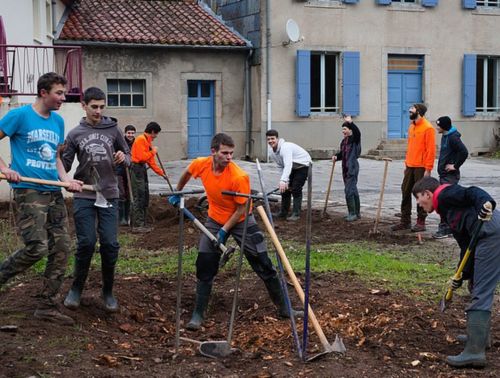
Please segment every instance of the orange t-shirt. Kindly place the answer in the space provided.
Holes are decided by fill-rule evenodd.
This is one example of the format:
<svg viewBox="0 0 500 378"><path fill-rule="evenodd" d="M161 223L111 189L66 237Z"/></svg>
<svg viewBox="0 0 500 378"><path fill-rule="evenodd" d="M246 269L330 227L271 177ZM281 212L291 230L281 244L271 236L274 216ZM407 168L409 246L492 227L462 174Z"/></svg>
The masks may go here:
<svg viewBox="0 0 500 378"><path fill-rule="evenodd" d="M205 189L209 205L208 216L220 224L225 224L235 211L238 205L245 204L248 199L244 197L223 195L221 191L232 191L246 194L250 194L250 182L248 174L234 162L230 162L229 164L220 175L215 175L212 168L213 164L213 160L211 156L198 158L192 161L188 168L188 172L195 178L200 178ZM243 221L244 215L238 220Z"/></svg>
<svg viewBox="0 0 500 378"><path fill-rule="evenodd" d="M156 174L162 176L166 173L156 164L155 159L156 152L152 148L152 140L151 136L144 133L136 138L132 146L131 153L131 161L134 163L147 163Z"/></svg>

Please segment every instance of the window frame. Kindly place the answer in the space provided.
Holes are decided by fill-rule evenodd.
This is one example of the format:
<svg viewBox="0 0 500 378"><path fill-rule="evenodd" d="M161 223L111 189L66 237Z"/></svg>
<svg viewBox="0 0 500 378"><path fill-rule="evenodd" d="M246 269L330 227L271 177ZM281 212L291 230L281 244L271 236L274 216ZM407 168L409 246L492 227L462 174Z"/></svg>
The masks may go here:
<svg viewBox="0 0 500 378"><path fill-rule="evenodd" d="M312 107L312 79L311 82L311 102L309 111L311 115L337 114L340 112L340 108L339 85L340 87L339 75L340 53L335 51L319 51L311 50L311 63L312 61L312 56L320 56L320 83L319 87L320 107ZM334 63L335 65L334 92L334 102L335 106L331 107L326 106L326 55L330 55L335 57ZM312 63L310 73L312 76ZM327 108L333 110L326 110Z"/></svg>
<svg viewBox="0 0 500 378"><path fill-rule="evenodd" d="M106 105L108 108L119 109L117 108L126 109L147 109L147 90L146 86L147 82L145 78L126 78L106 77ZM133 106L133 95L143 95L143 106ZM128 80L130 87L130 91L125 92L120 90L120 82L124 82ZM133 81L138 81L142 82L142 92L137 92L133 90ZM130 105L121 105L121 95L130 95ZM118 105L110 105L109 100L110 95L118 95ZM117 81L118 89L115 91L109 91L109 81Z"/></svg>
<svg viewBox="0 0 500 378"><path fill-rule="evenodd" d="M476 0L476 7L481 8L486 8L493 9L500 8L500 0ZM495 3L494 5L490 5L490 3ZM483 4L480 4L481 3ZM487 4L484 4L485 3Z"/></svg>
<svg viewBox="0 0 500 378"><path fill-rule="evenodd" d="M500 113L500 56L479 55L477 56L476 75L476 113L485 115L490 114ZM491 73L493 74L492 102L494 106L488 107L489 90L489 85L488 80ZM482 80L482 90L479 94L479 88L480 84L479 79L480 65L481 65L483 75ZM488 62L494 60L494 66L492 72L488 69Z"/></svg>

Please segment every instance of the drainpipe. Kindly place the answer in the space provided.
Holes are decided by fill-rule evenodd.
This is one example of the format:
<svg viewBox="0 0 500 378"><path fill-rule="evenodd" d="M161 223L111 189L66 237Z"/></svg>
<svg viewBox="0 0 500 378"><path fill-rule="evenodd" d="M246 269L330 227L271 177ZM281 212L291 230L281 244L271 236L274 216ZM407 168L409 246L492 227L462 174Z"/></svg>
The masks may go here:
<svg viewBox="0 0 500 378"><path fill-rule="evenodd" d="M252 154L252 142L253 144L252 135L252 125L253 121L252 116L252 109L251 86L251 77L250 62L252 58L253 54L253 49L250 49L245 62L245 109L246 131L246 142L245 159L250 161Z"/></svg>
<svg viewBox="0 0 500 378"><path fill-rule="evenodd" d="M266 130L270 130L272 128L271 125L272 104L271 97L271 84L270 80L271 74L270 58L271 52L271 39L270 16L270 4L271 0L266 0L265 16L266 20L266 97L267 115ZM269 150L265 143L266 157L266 161L269 161Z"/></svg>
<svg viewBox="0 0 500 378"><path fill-rule="evenodd" d="M54 0L51 3L51 9L52 25L52 29L50 32L50 34L54 36L55 39L55 37L57 25L56 14L56 1Z"/></svg>

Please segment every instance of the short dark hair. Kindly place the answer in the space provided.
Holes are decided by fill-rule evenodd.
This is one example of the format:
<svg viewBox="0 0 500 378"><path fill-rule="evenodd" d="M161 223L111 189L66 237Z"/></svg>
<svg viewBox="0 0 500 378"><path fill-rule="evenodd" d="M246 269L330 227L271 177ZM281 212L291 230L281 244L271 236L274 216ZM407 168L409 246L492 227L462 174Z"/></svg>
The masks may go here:
<svg viewBox="0 0 500 378"><path fill-rule="evenodd" d="M277 138L279 137L278 131L274 129L271 129L266 132L266 137L271 136L273 136Z"/></svg>
<svg viewBox="0 0 500 378"><path fill-rule="evenodd" d="M219 150L221 145L229 146L230 147L234 147L235 145L234 141L233 141L232 137L224 133L218 133L212 138L211 143L211 149L213 149L217 152Z"/></svg>
<svg viewBox="0 0 500 378"><path fill-rule="evenodd" d="M49 93L53 85L56 84L66 85L67 81L65 77L54 72L44 73L38 80L37 83L37 97L41 97L41 90L45 90Z"/></svg>
<svg viewBox="0 0 500 378"><path fill-rule="evenodd" d="M419 193L424 193L425 191L429 191L433 193L438 188L440 184L438 180L436 178L428 176L429 177L424 177L415 183L412 190L412 194L413 194L415 198Z"/></svg>
<svg viewBox="0 0 500 378"><path fill-rule="evenodd" d="M130 125L125 126L124 131L126 132L131 130L132 131L136 131L136 127L132 125L128 124Z"/></svg>
<svg viewBox="0 0 500 378"><path fill-rule="evenodd" d="M105 100L106 98L105 94L100 88L94 87L90 87L85 90L85 91L83 95L83 102L86 104L93 100Z"/></svg>
<svg viewBox="0 0 500 378"><path fill-rule="evenodd" d="M162 130L161 129L160 125L156 122L152 121L153 122L149 122L146 127L144 132L147 133L151 133L153 132L158 133Z"/></svg>

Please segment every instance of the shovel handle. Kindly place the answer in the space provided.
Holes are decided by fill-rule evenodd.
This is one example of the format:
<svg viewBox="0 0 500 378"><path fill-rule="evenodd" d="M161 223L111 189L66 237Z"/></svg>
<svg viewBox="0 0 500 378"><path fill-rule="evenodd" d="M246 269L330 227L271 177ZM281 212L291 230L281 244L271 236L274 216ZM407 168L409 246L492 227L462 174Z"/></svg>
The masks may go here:
<svg viewBox="0 0 500 378"><path fill-rule="evenodd" d="M329 180L325 202L324 208L323 210L323 214L325 214L327 210L328 202L330 194L333 178L335 166L335 160L332 165L332 167Z"/></svg>
<svg viewBox="0 0 500 378"><path fill-rule="evenodd" d="M184 208L183 211L185 216L192 221L199 230L203 233L213 242L217 242L217 238L195 217L188 209ZM223 244L219 244L219 248L223 253L227 251L227 247Z"/></svg>
<svg viewBox="0 0 500 378"><path fill-rule="evenodd" d="M378 225L380 221L380 217L383 200L386 182L388 169L388 162L393 160L389 158L383 158L384 162L384 171L379 200L373 231L373 233L377 233L378 229Z"/></svg>
<svg viewBox="0 0 500 378"><path fill-rule="evenodd" d="M266 228L270 235L273 243L280 257L287 272L298 295L303 304L305 303L305 297L304 292L290 264L274 230L270 223L263 206L257 206L257 210L266 227ZM308 305L308 314L314 328L320 339L322 345L326 351L331 351L331 346L322 330L316 317L310 305Z"/></svg>
<svg viewBox="0 0 500 378"><path fill-rule="evenodd" d="M33 178L21 176L20 182L21 181L22 182L33 183L43 185L53 186L60 187L69 188L70 184L65 182L52 180L47 180L43 179ZM90 185L84 184L82 187L83 190L90 191L95 191L94 185ZM6 179L5 175L0 173L0 180L6 180Z"/></svg>

